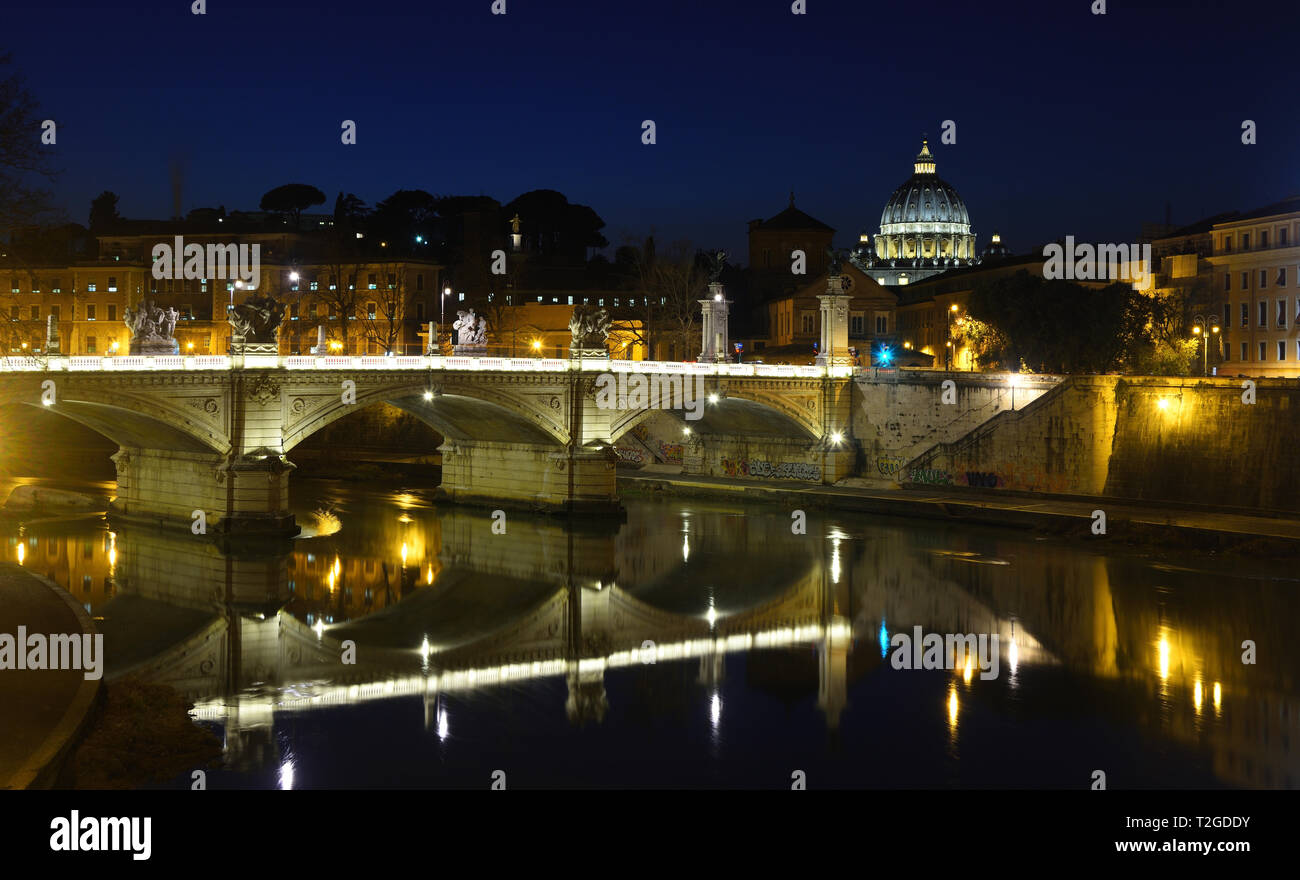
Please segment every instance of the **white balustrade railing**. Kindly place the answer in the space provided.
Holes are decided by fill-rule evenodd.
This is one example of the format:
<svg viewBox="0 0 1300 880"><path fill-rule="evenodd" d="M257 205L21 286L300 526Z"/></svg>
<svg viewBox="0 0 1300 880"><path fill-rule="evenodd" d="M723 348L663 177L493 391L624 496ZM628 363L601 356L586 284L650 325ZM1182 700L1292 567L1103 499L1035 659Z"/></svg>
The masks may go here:
<svg viewBox="0 0 1300 880"><path fill-rule="evenodd" d="M828 375L828 369L822 366L613 360L588 358L580 359L440 356L262 356L243 358L228 355L86 356L0 357L0 373L38 371L95 372L228 370L237 367L248 369L433 371L507 372L524 373L569 371L759 377L764 378L820 378ZM847 368L836 368L829 375L848 376L853 372Z"/></svg>

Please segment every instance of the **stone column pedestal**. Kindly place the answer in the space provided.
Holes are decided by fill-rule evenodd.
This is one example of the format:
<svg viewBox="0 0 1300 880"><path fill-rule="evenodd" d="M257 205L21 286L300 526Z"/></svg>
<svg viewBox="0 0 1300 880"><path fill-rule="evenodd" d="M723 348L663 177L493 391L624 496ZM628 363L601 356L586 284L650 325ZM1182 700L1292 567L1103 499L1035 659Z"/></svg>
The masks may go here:
<svg viewBox="0 0 1300 880"><path fill-rule="evenodd" d="M828 277L827 293L818 296L820 304L820 340L817 357L815 363L819 366L852 366L852 357L849 352L849 309L850 297L843 293L843 278L837 275Z"/></svg>
<svg viewBox="0 0 1300 880"><path fill-rule="evenodd" d="M709 363L726 361L729 347L728 309L729 303L725 298L724 286L719 282L714 282L709 285L710 295L708 299L699 300L702 308L702 346L698 361Z"/></svg>
<svg viewBox="0 0 1300 880"><path fill-rule="evenodd" d="M112 457L117 469L117 494L109 509L114 515L145 523L186 528L196 535L253 536L293 536L300 531L288 506L288 481L293 465L279 455L262 458L244 457L231 460L220 454L123 447ZM192 531L199 520L194 511L202 511L203 532Z"/></svg>
<svg viewBox="0 0 1300 880"><path fill-rule="evenodd" d="M610 447L581 449L572 455L565 448L527 443L504 443L468 440L448 440L439 449L443 459L442 480L437 495L452 502L565 513L605 513L620 510L616 488L616 455Z"/></svg>

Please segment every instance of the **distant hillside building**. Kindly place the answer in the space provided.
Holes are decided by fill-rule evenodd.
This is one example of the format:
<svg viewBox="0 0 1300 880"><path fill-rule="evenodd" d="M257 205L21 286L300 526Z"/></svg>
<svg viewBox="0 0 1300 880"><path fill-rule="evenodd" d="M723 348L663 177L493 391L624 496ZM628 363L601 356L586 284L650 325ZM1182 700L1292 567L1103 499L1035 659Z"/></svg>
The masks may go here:
<svg viewBox="0 0 1300 880"><path fill-rule="evenodd" d="M831 247L835 230L795 207L795 196L791 191L789 207L767 220L750 220L748 234L749 256L749 284L751 295L760 302L772 297L791 293L805 285L808 279L823 273L827 266L827 249ZM803 251L805 256L804 275L795 275L792 270L795 250Z"/></svg>

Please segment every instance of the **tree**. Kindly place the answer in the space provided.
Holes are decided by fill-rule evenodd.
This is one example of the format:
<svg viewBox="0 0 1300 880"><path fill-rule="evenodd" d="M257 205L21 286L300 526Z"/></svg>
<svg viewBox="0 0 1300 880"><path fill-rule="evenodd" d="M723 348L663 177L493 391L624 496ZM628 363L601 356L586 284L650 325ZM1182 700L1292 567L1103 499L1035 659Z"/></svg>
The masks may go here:
<svg viewBox="0 0 1300 880"><path fill-rule="evenodd" d="M518 214L520 221L520 231L528 250L538 254L544 261L562 265L579 265L586 262L588 248L604 248L609 244L600 231L606 224L593 209L585 205L571 204L563 194L552 190L534 190L520 196L502 208L501 215L508 220Z"/></svg>
<svg viewBox="0 0 1300 880"><path fill-rule="evenodd" d="M654 237L652 233L639 245L624 245L617 249L615 264L619 266L627 266L630 270L638 296L634 298L635 304L626 311L635 319L626 331L631 346L641 345L645 349L647 358L653 360L657 357L666 306L666 298L656 283L656 267L657 261Z"/></svg>
<svg viewBox="0 0 1300 880"><path fill-rule="evenodd" d="M438 215L438 200L432 195L422 190L400 190L377 204L369 222L372 233L387 243L385 256L398 255L409 255L423 250L415 240L417 236L423 240L432 239L436 230ZM371 242L372 253L379 246L377 242Z"/></svg>
<svg viewBox="0 0 1300 880"><path fill-rule="evenodd" d="M89 224L91 232L102 232L110 228L120 217L117 206L119 201L118 195L110 191L104 191L92 201L89 219Z"/></svg>
<svg viewBox="0 0 1300 880"><path fill-rule="evenodd" d="M644 296L652 305L646 307L649 320L661 317L664 335L681 354L681 359L691 359L692 350L698 351L700 342L696 328L700 312L699 301L707 295L709 275L701 252L697 252L689 242L679 241L669 246L662 255L655 255L653 263L646 266L643 284ZM658 333L652 332L647 335L653 339Z"/></svg>
<svg viewBox="0 0 1300 880"><path fill-rule="evenodd" d="M0 53L0 230L38 222L50 212L50 193L39 185L39 180L52 181L55 175L52 163L53 146L41 143L42 116L21 75L10 69L12 57L11 53Z"/></svg>
<svg viewBox="0 0 1300 880"><path fill-rule="evenodd" d="M969 317L992 326L997 335L990 335L983 358L998 363L1003 369L1027 369L1034 372L1077 373L1103 373L1123 368L1136 369L1150 342L1147 328L1152 316L1152 299L1118 281L1099 290L1064 280L1045 280L1024 270L979 286L973 291L968 306Z"/></svg>
<svg viewBox="0 0 1300 880"><path fill-rule="evenodd" d="M404 266L399 262L381 262L375 265L377 272L377 290L366 290L366 306L360 316L361 329L364 339L379 346L385 354L395 352L401 336L406 313L406 288ZM368 307L370 302L376 303L373 312Z"/></svg>
<svg viewBox="0 0 1300 880"><path fill-rule="evenodd" d="M361 253L360 240L356 236L358 227L364 224L366 213L364 203L351 194L344 196L341 192L335 202L334 221L325 241L321 262L327 274L323 280L318 280L317 289L313 296L317 303L326 306L327 315L320 316L320 322L328 327L328 313L332 312L340 318L337 336L343 347L344 352L348 352L349 317L357 314L358 294L355 281L366 265Z"/></svg>
<svg viewBox="0 0 1300 880"><path fill-rule="evenodd" d="M35 100L27 90L24 79L11 67L12 55L0 52L0 231L12 234L18 228L37 224L51 215L51 198L42 181L51 182L55 176L51 158L56 145L42 143L43 119ZM23 319L27 303L19 303L6 282L1 296L5 301L0 320L0 354L31 352L36 347L43 347L43 323ZM29 280L34 278L41 235L39 231L29 240L30 248L13 239L0 256L0 265Z"/></svg>
<svg viewBox="0 0 1300 880"><path fill-rule="evenodd" d="M301 212L311 206L323 204L326 199L325 194L313 186L295 183L283 185L269 191L262 196L259 206L261 210L278 213L293 221L294 228L299 229Z"/></svg>

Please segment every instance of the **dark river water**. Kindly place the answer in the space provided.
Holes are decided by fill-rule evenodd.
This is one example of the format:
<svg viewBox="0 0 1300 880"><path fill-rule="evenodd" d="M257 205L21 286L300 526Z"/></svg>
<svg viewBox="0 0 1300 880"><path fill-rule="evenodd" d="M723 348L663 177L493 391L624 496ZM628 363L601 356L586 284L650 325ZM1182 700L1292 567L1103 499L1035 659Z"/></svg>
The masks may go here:
<svg viewBox="0 0 1300 880"><path fill-rule="evenodd" d="M590 522L432 505L415 490L299 479L292 489L303 538L225 553L206 539L105 520L104 516L0 522L4 558L49 576L84 602L105 634L109 678L127 673L170 684L195 701L197 717L224 736L226 767L208 775L209 788L490 787L639 786L782 788L802 777L809 787L1089 787L1100 770L1109 788L1296 788L1300 783L1300 646L1289 629L1300 619L1300 590L1293 566L1262 558L1131 549L944 523L808 511L805 534L793 534L791 513L778 507L695 500L627 500L626 519ZM942 668L894 668L895 635L923 633L999 635L996 656L943 651ZM1255 663L1242 662L1245 640L1256 644Z"/></svg>

